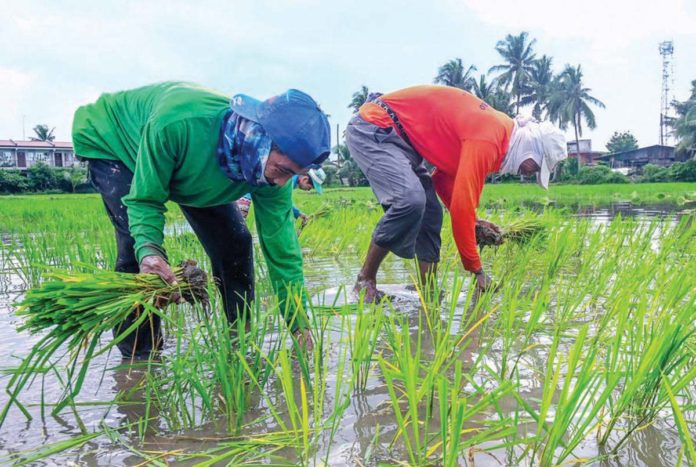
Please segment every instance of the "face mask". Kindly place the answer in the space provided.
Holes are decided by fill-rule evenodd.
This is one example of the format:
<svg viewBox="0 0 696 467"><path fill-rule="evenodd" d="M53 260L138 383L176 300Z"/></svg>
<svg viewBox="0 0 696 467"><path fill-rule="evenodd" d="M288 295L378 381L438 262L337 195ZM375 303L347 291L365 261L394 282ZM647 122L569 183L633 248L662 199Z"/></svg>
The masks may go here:
<svg viewBox="0 0 696 467"><path fill-rule="evenodd" d="M272 145L271 139L260 124L244 118L231 111L223 122L220 139L217 151L219 165L227 177L234 181L245 182L254 186L267 185L269 184L264 175L265 169Z"/></svg>

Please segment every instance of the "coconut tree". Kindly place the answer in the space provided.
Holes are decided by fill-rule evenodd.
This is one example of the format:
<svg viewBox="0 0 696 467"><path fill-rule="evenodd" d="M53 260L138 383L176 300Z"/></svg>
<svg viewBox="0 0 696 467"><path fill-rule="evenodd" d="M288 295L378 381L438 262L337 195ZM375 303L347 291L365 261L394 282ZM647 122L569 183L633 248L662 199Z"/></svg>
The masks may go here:
<svg viewBox="0 0 696 467"><path fill-rule="evenodd" d="M526 84L524 95L521 100L521 105L533 105L532 116L541 121L543 112L548 112L548 104L553 82L552 58L544 54L541 58L533 61L531 70L529 80Z"/></svg>
<svg viewBox="0 0 696 467"><path fill-rule="evenodd" d="M672 104L676 113L676 118L672 118L669 122L674 130L674 134L679 138L678 150L683 151L692 156L696 153L696 80L691 82L692 87L691 91L691 95L689 99L681 102L675 100Z"/></svg>
<svg viewBox="0 0 696 467"><path fill-rule="evenodd" d="M503 64L496 65L490 68L489 73L500 73L497 78L506 90L510 90L515 100L515 109L518 114L527 83L530 79L534 68L535 55L533 49L536 39L528 40L528 32L523 32L516 36L508 34L504 40L498 41L495 47L496 50L504 60Z"/></svg>
<svg viewBox="0 0 696 467"><path fill-rule="evenodd" d="M55 128L49 130L48 126L44 124L38 124L33 129L37 137L30 137L30 140L35 141L51 141L55 140L54 132Z"/></svg>
<svg viewBox="0 0 696 467"><path fill-rule="evenodd" d="M511 103L512 99L510 93L503 89L496 79L487 82L486 76L482 74L477 81L474 81L472 89L472 93L490 105L494 108L511 116L514 116L514 109Z"/></svg>
<svg viewBox="0 0 696 467"><path fill-rule="evenodd" d="M567 64L564 71L554 79L552 87L548 110L550 119L558 123L561 129L566 129L570 123L574 129L578 161L580 165L579 152L579 141L583 128L582 124L583 120L588 128L592 129L596 128L595 116L590 106L591 105L601 108L605 108L604 104L596 98L590 95L591 89L584 86L581 66L573 67Z"/></svg>
<svg viewBox="0 0 696 467"><path fill-rule="evenodd" d="M350 104L347 106L355 112L357 112L361 106L365 103L369 94L369 90L367 86L362 85L360 90L353 93Z"/></svg>
<svg viewBox="0 0 696 467"><path fill-rule="evenodd" d="M476 82L472 74L478 69L473 65L468 66L468 68L464 65L461 58L456 58L449 61L440 67L439 67L437 75L434 79L434 83L449 86L456 87L470 92Z"/></svg>
<svg viewBox="0 0 696 467"><path fill-rule="evenodd" d="M497 87L497 81L494 79L488 82L485 74L480 74L479 79L474 81L472 89L472 93L481 99L487 102L489 98L493 95Z"/></svg>

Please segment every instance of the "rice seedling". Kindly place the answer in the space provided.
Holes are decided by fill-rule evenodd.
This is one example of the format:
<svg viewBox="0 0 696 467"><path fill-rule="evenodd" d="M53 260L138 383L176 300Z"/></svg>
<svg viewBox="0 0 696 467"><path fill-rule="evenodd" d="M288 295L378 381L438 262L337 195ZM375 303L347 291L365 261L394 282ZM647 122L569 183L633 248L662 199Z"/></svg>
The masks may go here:
<svg viewBox="0 0 696 467"><path fill-rule="evenodd" d="M331 348L330 334L326 334L325 339L321 341L315 341L314 351L309 354L298 346L294 336L286 334L282 341L291 340L297 365L293 362L292 351L283 347L270 356L257 346L255 347L273 373L279 392L265 390L258 378L248 364L242 362L254 387L259 390L271 417L283 432L294 436L294 444L299 463L306 466L312 458L316 464L318 454L316 448L322 436L328 431L329 445L341 420L341 415L349 403L350 380L345 381L344 375L347 369L346 363L347 359L346 346L340 353L335 366L336 377L333 397L329 398L329 388L326 377L329 361L328 354ZM334 403L326 405L330 399Z"/></svg>
<svg viewBox="0 0 696 467"><path fill-rule="evenodd" d="M179 282L176 286L168 284L156 275L137 275L95 270L91 273L70 273L56 270L47 274L50 280L37 289L30 290L17 308L16 314L26 319L18 330L34 333L47 332L30 351L8 383L6 391L11 397L0 415L0 427L4 421L10 408L14 404L30 419L29 413L18 400L18 396L27 384L33 379L35 371L49 365L54 356L65 345L70 358L67 374L67 389L53 412L58 413L79 393L91 359L109 350L154 315L168 319L154 304L158 299L178 293L188 301L208 301L207 278L189 263L173 270ZM129 327L121 331L118 337L97 351L101 334L114 328L133 313L139 314ZM79 355L82 348L86 349L80 363Z"/></svg>
<svg viewBox="0 0 696 467"><path fill-rule="evenodd" d="M598 347L596 339L588 338L588 326L582 326L566 359L559 352L561 333L557 331L550 349L541 403L538 411L534 410L527 401L518 396L518 401L526 408L537 423L537 432L531 454L542 465L559 465L572 455L576 447L591 433L597 430L599 425L598 415L618 383L618 379L615 375L610 378L605 378L596 362ZM590 459L576 459L575 462L585 462Z"/></svg>
<svg viewBox="0 0 696 467"><path fill-rule="evenodd" d="M607 354L607 366L621 374L621 391L608 404L609 420L604 433L600 438L600 444L607 444L615 426L623 419L627 417L624 435L615 443L614 452L633 431L652 422L670 402L667 387L671 386L676 393L683 391L696 377L693 354L688 351L689 342L696 334L696 297L691 291L683 287L688 281L684 275L692 273L686 269L678 270L670 282L659 282L665 285L651 298L644 296L633 299L626 297L623 306L617 305L614 318L611 322L613 336Z"/></svg>
<svg viewBox="0 0 696 467"><path fill-rule="evenodd" d="M0 462L11 462L16 466L31 465L54 454L60 453L70 449L78 448L102 435L100 432L95 432L73 437L66 440L45 446L40 449L22 453L15 453L5 458L0 458Z"/></svg>
<svg viewBox="0 0 696 467"><path fill-rule="evenodd" d="M402 439L411 464L422 465L433 461L433 455L442 449L441 455L447 465L456 465L462 449L502 436L511 428L503 421L499 423L481 422L477 427L463 426L464 422L470 422L473 417L480 414L511 390L511 385L504 384L489 392L483 391L481 387L475 386L476 391L468 397L463 395L464 387L459 357L472 343L470 336L492 314L492 310L467 327L460 330L460 334L453 334L452 329L455 306L450 306L449 318L442 323L434 324L442 319L426 309L419 310L417 318L416 335L412 337L408 317L398 314L395 310L388 314L385 323L385 336L389 351L386 355L378 357L381 373L385 380L389 396L395 414L398 430L391 444ZM455 280L451 303L456 304L462 285L462 280ZM423 336L426 329L430 331L432 355L425 351ZM454 385L448 382L448 375L454 369L455 377Z"/></svg>
<svg viewBox="0 0 696 467"><path fill-rule="evenodd" d="M683 444L683 449L688 454L688 458L694 466L696 463L696 450L692 436L686 420L672 389L669 384L670 383L665 382L665 390L669 399L679 433L681 439Z"/></svg>
<svg viewBox="0 0 696 467"><path fill-rule="evenodd" d="M478 247L493 246L499 245L506 241L521 243L526 242L535 235L540 235L545 231L545 227L536 219L529 217L524 217L513 220L504 225L500 231L493 230L489 225L478 223L475 228L476 239Z"/></svg>
<svg viewBox="0 0 696 467"><path fill-rule="evenodd" d="M656 195L643 185L611 192L605 187L559 187L542 200L534 187L498 185L486 189L481 207L502 206L481 216L509 229L510 241L482 253L483 263L500 288L476 298L468 276L462 276L446 218L438 282L417 285L418 297L367 306L310 303L289 321L304 320L311 328L316 350L308 354L291 334L273 293L265 265L256 247L257 298L247 316L230 325L215 295L207 312L201 304L165 311L143 307L143 313L163 315L166 340L161 358L133 368L135 382L104 402L78 400L76 388L89 377L110 379L113 369L84 368L93 340L59 346L51 358L7 370L6 380L23 383L27 395L10 396L8 403L32 417L59 408L75 427L76 438L49 446L34 459L54 459L64 449L79 461L81 441L107 438L113 445L102 449L125 452L155 466L173 462L212 464L312 464L388 462L447 465L479 464L478 455L508 465L549 465L592 462L620 456L642 461L641 453L660 446L632 446L652 423L675 428L664 436L675 449L665 453L665 465L693 462L695 354L696 226L686 215L680 222L634 220L618 217L609 223L575 218L573 209L550 207L585 202L600 205L623 199L652 200ZM97 197L84 196L84 210L73 209L74 198L33 198L31 209L25 201L0 199L0 231L11 233L0 258L27 287L52 284L50 264L71 276L90 275L95 267L112 268L115 252L113 234ZM380 213L368 189L326 191L322 197L299 193L296 200L303 211L317 214L301 233L309 293L340 284L349 286ZM174 205L168 213L167 250L173 260L200 256L208 269L204 251ZM94 411L136 406L129 430L119 431L113 416L108 424L91 433ZM416 281L414 264L388 261L380 283ZM31 405L29 385L36 378L61 389L60 398ZM664 201L696 191L693 185L658 187ZM39 340L56 327L51 323L64 317L43 315ZM73 327L92 326L88 312L70 318ZM536 215L519 209L520 205L547 205ZM96 342L88 361L109 350ZM10 428L5 423L1 436L11 440ZM41 422L53 428L51 416Z"/></svg>
<svg viewBox="0 0 696 467"><path fill-rule="evenodd" d="M383 331L384 313L385 302L370 306L363 303L364 293L355 309L354 324L346 326L348 334L347 338L349 343L354 387L357 391L365 391L371 371L378 358L377 347Z"/></svg>

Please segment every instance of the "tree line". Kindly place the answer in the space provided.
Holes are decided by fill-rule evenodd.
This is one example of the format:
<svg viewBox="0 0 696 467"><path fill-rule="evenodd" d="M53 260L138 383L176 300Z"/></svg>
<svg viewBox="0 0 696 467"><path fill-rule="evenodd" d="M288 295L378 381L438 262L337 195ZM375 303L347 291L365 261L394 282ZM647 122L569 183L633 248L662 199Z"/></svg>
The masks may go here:
<svg viewBox="0 0 696 467"><path fill-rule="evenodd" d="M19 170L5 169L0 169L0 194L14 194L35 192L63 193L92 192L93 190L87 179L87 169L78 166L66 168L53 168L44 163L37 163L23 172Z"/></svg>

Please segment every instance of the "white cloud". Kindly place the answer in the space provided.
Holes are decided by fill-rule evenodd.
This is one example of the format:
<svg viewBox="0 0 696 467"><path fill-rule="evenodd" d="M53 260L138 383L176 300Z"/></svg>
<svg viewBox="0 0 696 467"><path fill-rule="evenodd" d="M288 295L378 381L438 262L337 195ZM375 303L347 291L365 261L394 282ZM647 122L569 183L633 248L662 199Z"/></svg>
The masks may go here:
<svg viewBox="0 0 696 467"><path fill-rule="evenodd" d="M601 149L613 131L629 129L638 137L640 144L654 144L657 140L659 115L661 71L658 42L673 39L675 43L675 84L673 97L680 98L680 93L695 76L696 66L693 61L696 25L696 3L692 0L587 0L579 1L553 0L447 0L449 9L463 18L475 19L491 31L499 31L500 37L525 31L538 40L535 49L538 55L546 53L553 56L556 72L566 63L583 65L585 86L592 88L592 94L607 104L606 110L595 109L598 125L596 130L583 132L583 136L593 138L593 148ZM492 53L493 60L500 60L496 53Z"/></svg>
<svg viewBox="0 0 696 467"><path fill-rule="evenodd" d="M12 132L9 134L0 134L0 140L10 136L19 137L22 133L22 116L25 112L23 105L27 98L31 93L34 88L36 80L36 76L29 72L20 69L8 67L0 67L0 112L0 128L8 128Z"/></svg>
<svg viewBox="0 0 696 467"><path fill-rule="evenodd" d="M691 34L696 30L696 12L689 9L688 0L662 0L658 2L651 0L585 0L581 1L537 0L516 1L504 0L463 0L462 4L469 8L487 23L507 28L512 31L529 30L555 38L571 39L576 38L589 40L597 49L614 50L624 48L636 40L656 36L668 39L674 35Z"/></svg>
<svg viewBox="0 0 696 467"><path fill-rule="evenodd" d="M629 128L646 135L640 142L653 138L654 111L659 107L659 59L656 42L674 36L677 80L675 89L685 91L691 78L696 77L696 63L689 58L695 54L696 8L695 0L665 0L658 5L641 0L585 0L571 3L558 0L437 0L432 3L360 0L347 3L312 0L197 0L122 0L45 2L37 0L2 0L0 71L0 137L21 137L21 117L26 114L28 128L39 122L55 126L59 139L69 138L72 114L77 106L93 100L101 92L118 90L167 79L193 80L229 93L242 92L264 97L289 87L297 87L313 94L337 123L345 124L351 114L346 107L352 93L363 83L375 90L387 91L432 80L438 66L457 55L484 71L500 60L493 45L506 34L527 30L539 40L536 52L552 54L558 72L564 63L581 64L594 95L606 102L609 108L596 114L602 137L615 129Z"/></svg>

